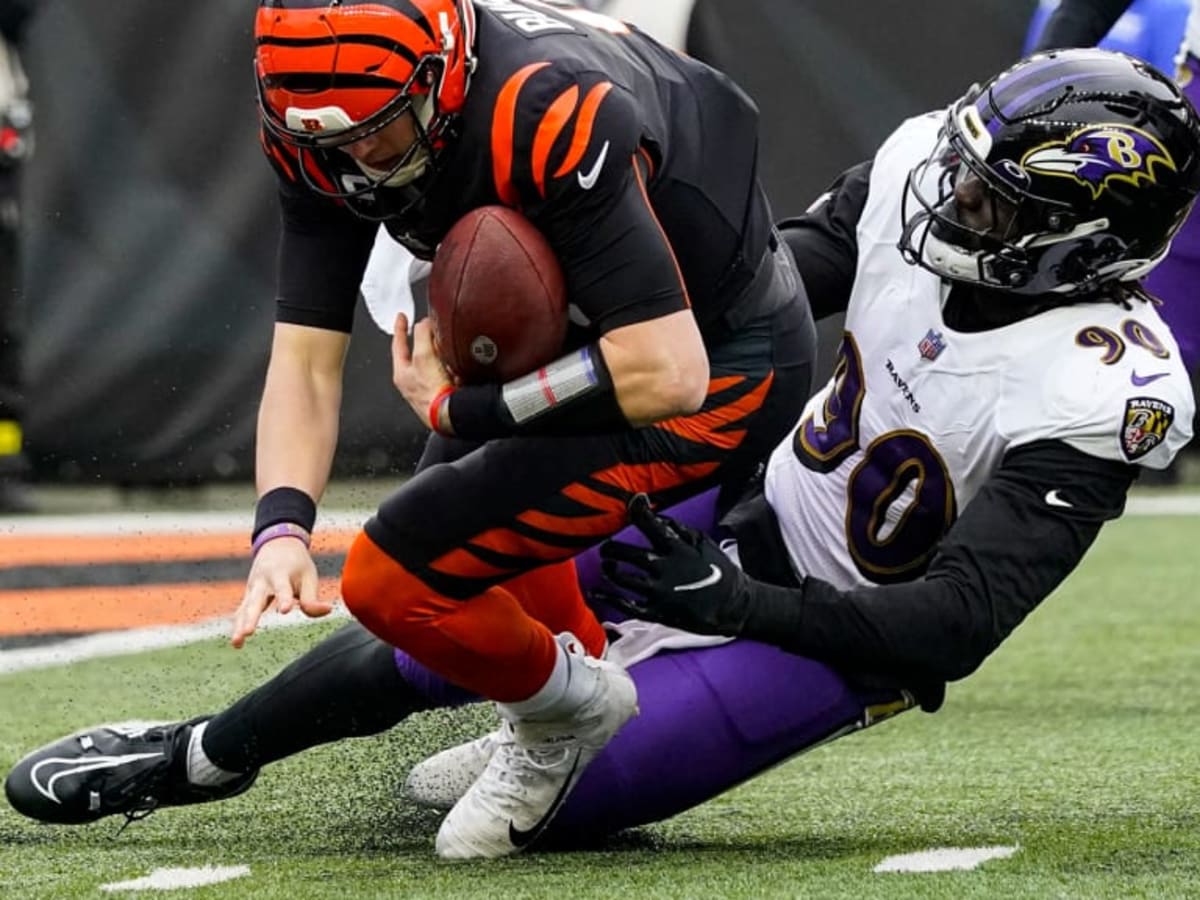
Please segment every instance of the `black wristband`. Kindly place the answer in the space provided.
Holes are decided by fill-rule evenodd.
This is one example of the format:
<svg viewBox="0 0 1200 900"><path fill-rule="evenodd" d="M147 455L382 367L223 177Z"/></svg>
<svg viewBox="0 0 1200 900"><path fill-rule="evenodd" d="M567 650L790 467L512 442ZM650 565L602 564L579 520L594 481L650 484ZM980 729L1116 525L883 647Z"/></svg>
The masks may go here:
<svg viewBox="0 0 1200 900"><path fill-rule="evenodd" d="M446 410L454 436L462 439L480 441L511 435L514 431L514 422L510 416L506 416L501 397L501 384L468 385L457 389L448 397Z"/></svg>
<svg viewBox="0 0 1200 900"><path fill-rule="evenodd" d="M266 527L283 522L295 523L311 533L316 519L316 505L313 499L303 491L290 487L279 487L266 492L257 502L255 509L255 521L252 536L252 542Z"/></svg>

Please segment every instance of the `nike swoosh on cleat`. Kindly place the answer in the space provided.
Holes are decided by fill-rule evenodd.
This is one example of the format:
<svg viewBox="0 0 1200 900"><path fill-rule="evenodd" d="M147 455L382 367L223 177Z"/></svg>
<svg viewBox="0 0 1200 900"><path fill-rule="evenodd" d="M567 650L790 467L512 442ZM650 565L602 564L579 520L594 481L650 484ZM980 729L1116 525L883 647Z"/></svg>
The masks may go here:
<svg viewBox="0 0 1200 900"><path fill-rule="evenodd" d="M606 158L607 152L609 148L609 142L607 139L602 147L598 157L590 170L586 175L581 172L577 172L577 176L580 187L585 190L589 190L595 185Z"/></svg>
<svg viewBox="0 0 1200 900"><path fill-rule="evenodd" d="M1166 377L1171 373L1167 372L1156 373L1145 376L1139 376L1134 370L1130 377L1132 384L1139 387L1144 386L1163 377Z"/></svg>
<svg viewBox="0 0 1200 900"><path fill-rule="evenodd" d="M1060 496L1058 489L1054 489L1047 492L1044 498L1045 503L1051 506L1067 508L1074 508L1072 504Z"/></svg>
<svg viewBox="0 0 1200 900"><path fill-rule="evenodd" d="M721 580L722 576L721 570L714 564L710 564L710 574L704 578L691 583L675 586L673 590L677 592L682 591L692 591L701 589L716 584Z"/></svg>
<svg viewBox="0 0 1200 900"><path fill-rule="evenodd" d="M581 751L576 751L574 760L570 771L562 787L545 814L530 829L524 830L518 829L510 819L509 838L513 846L517 848L524 848L534 841L547 827L570 791L574 786L575 773L578 768L581 755Z"/></svg>
<svg viewBox="0 0 1200 900"><path fill-rule="evenodd" d="M40 761L30 771L30 779L36 790L51 801L61 804L62 800L55 793L55 783L62 778L98 770L113 768L129 763L151 758L162 757L164 753L141 753L116 756L93 757L82 763L76 758L52 758ZM66 766L68 767L54 772L43 782L39 780L39 770L49 765Z"/></svg>

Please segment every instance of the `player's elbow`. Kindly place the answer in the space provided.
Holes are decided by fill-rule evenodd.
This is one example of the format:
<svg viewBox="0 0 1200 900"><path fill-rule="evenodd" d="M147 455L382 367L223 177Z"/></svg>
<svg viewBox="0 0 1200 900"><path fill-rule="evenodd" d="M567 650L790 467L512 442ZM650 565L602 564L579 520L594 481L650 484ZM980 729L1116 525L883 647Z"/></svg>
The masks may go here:
<svg viewBox="0 0 1200 900"><path fill-rule="evenodd" d="M981 654L968 652L963 648L957 648L955 652L942 655L929 669L929 674L943 681L949 682L963 679L975 672L986 657L986 653Z"/></svg>
<svg viewBox="0 0 1200 900"><path fill-rule="evenodd" d="M930 669L932 674L944 681L958 681L974 673L999 644L989 620L985 617L964 612L963 616L948 618L942 638L930 643L934 649Z"/></svg>
<svg viewBox="0 0 1200 900"><path fill-rule="evenodd" d="M707 358L703 354L697 359L674 360L661 368L655 386L655 392L660 419L696 413L703 405L707 395L709 376Z"/></svg>
<svg viewBox="0 0 1200 900"><path fill-rule="evenodd" d="M914 636L920 638L912 643L921 649L908 662L925 674L942 681L956 681L971 675L997 647L1003 638L994 621L992 600L986 592L952 578L932 577L923 584L929 595L929 602L920 605L910 620L910 626L915 626Z"/></svg>
<svg viewBox="0 0 1200 900"><path fill-rule="evenodd" d="M707 396L709 381L709 371L706 356L702 356L680 373L675 385L674 400L679 414L688 415L698 412L703 405Z"/></svg>
<svg viewBox="0 0 1200 900"><path fill-rule="evenodd" d="M629 423L639 426L697 412L704 404L708 392L709 368L707 352L690 311L684 311L614 330L601 338L600 347L612 378L619 401Z"/></svg>

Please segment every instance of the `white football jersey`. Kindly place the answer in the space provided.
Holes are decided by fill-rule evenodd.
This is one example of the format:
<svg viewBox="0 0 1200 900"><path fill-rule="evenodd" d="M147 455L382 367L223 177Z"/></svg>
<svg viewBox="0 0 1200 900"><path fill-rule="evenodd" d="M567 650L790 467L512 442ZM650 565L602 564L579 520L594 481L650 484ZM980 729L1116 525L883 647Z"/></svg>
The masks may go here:
<svg viewBox="0 0 1200 900"><path fill-rule="evenodd" d="M942 116L914 118L900 127L880 149L873 166L868 197L857 228L857 272L834 376L806 405L799 427L772 453L765 487L797 572L819 576L840 588L910 580L926 566L941 536L1013 447L1053 439L1097 457L1163 469L1191 436L1193 395L1173 337L1153 306L1135 299L1131 310L1113 303L1085 303L1053 309L1003 327L972 333L955 332L944 323L941 310L950 286L933 273L905 263L896 247L901 234L901 205L906 174L932 150ZM1043 500L1051 505L1068 503L1052 489Z"/></svg>

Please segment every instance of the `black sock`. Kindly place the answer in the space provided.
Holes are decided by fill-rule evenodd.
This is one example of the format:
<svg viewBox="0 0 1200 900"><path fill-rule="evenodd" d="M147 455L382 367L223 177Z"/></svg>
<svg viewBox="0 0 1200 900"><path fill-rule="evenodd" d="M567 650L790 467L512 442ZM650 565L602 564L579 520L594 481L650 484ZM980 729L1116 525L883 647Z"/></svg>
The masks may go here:
<svg viewBox="0 0 1200 900"><path fill-rule="evenodd" d="M402 677L395 666L392 648L354 622L327 638L272 678L210 720L202 738L202 748L212 763L224 770L242 774L305 749L347 737L377 734L395 725L411 713L429 705Z"/></svg>

